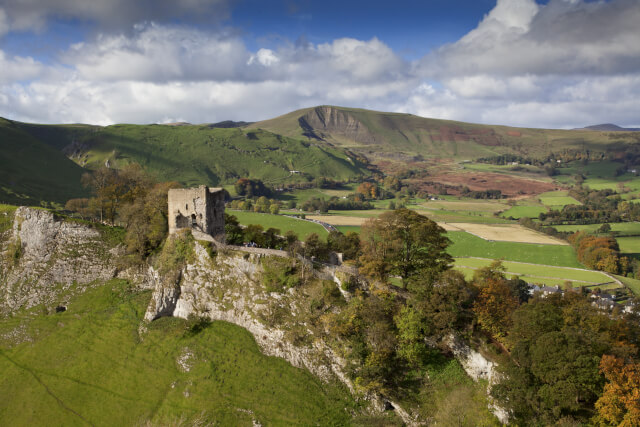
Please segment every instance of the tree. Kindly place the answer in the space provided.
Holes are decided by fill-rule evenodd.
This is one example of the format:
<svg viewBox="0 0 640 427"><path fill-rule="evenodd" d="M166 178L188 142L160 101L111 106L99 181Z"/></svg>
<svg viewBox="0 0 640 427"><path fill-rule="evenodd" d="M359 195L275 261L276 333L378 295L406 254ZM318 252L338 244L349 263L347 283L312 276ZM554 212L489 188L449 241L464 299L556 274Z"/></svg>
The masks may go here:
<svg viewBox="0 0 640 427"><path fill-rule="evenodd" d="M262 226L258 224L249 224L243 231L244 241L251 242L256 244L261 247L264 247L265 240L263 232L264 230Z"/></svg>
<svg viewBox="0 0 640 427"><path fill-rule="evenodd" d="M240 226L238 220L234 215L230 215L225 213L225 235L226 243L234 245L239 245L243 243L243 230Z"/></svg>
<svg viewBox="0 0 640 427"><path fill-rule="evenodd" d="M441 338L454 331L458 331L471 320L472 315L470 309L474 294L473 288L469 286L460 272L455 270L446 270L430 285L421 287L423 293L415 294L411 302L422 314L426 320L425 332L430 336Z"/></svg>
<svg viewBox="0 0 640 427"><path fill-rule="evenodd" d="M112 169L106 167L102 167L90 173L85 173L82 177L82 184L86 187L90 188L96 199L101 222L106 218L114 226L116 216L121 205L125 203L129 203L143 195L152 186L151 181L137 163L133 163L125 166L120 170Z"/></svg>
<svg viewBox="0 0 640 427"><path fill-rule="evenodd" d="M501 279L497 280L493 278L489 278L481 289L472 309L477 316L480 326L495 337L501 339L505 337L511 325L511 316L519 304L518 298L513 295L511 288L505 279Z"/></svg>
<svg viewBox="0 0 640 427"><path fill-rule="evenodd" d="M268 196L271 194L271 190L265 186L263 182L259 180L254 180L246 178L241 178L235 183L234 187L237 195L241 196L245 196L249 198L263 196Z"/></svg>
<svg viewBox="0 0 640 427"><path fill-rule="evenodd" d="M328 257L328 248L326 243L322 241L317 233L311 233L305 241L305 255L308 257L315 257L320 260L326 260Z"/></svg>
<svg viewBox="0 0 640 427"><path fill-rule="evenodd" d="M345 235L339 231L331 231L327 238L327 243L329 250L336 252L342 253L345 260L354 259L358 257L360 250L360 238L358 234L353 232L349 232Z"/></svg>
<svg viewBox="0 0 640 427"><path fill-rule="evenodd" d="M624 363L623 359L610 355L603 355L600 364L600 371L605 377L607 381L602 395L595 404L598 413L595 419L598 424L605 425L636 426L640 425L640 363Z"/></svg>
<svg viewBox="0 0 640 427"><path fill-rule="evenodd" d="M611 226L607 223L603 223L598 229L598 233L601 234L609 233L611 230Z"/></svg>
<svg viewBox="0 0 640 427"><path fill-rule="evenodd" d="M372 218L365 222L362 228L362 250L363 254L360 259L363 265L362 271L370 277L380 280L386 280L389 274L401 276L405 286L419 285L428 277L434 277L449 268L452 260L446 249L450 241L445 235L445 230L430 219L406 208L402 208L394 211L386 212L376 218Z"/></svg>
<svg viewBox="0 0 640 427"><path fill-rule="evenodd" d="M167 234L168 210L167 198L169 189L181 187L177 182L157 183L143 192L144 186L139 186L135 189L135 193L131 195L131 199L122 205L119 211L119 217L126 229L125 242L128 254L137 256L139 261L161 245Z"/></svg>
<svg viewBox="0 0 640 427"><path fill-rule="evenodd" d="M579 294L571 292L565 294L534 298L517 309L512 316L513 323L506 340L511 350L510 358L500 365L501 382L493 386L491 392L505 408L511 410L517 424L539 424L550 425L564 417L572 417L581 422L586 422L593 414L594 404L603 393L604 382L599 369L603 354L613 354L622 357L633 357L637 350L633 344L636 326L619 318L614 318L592 306L590 300ZM616 400L608 400L606 404L613 404Z"/></svg>

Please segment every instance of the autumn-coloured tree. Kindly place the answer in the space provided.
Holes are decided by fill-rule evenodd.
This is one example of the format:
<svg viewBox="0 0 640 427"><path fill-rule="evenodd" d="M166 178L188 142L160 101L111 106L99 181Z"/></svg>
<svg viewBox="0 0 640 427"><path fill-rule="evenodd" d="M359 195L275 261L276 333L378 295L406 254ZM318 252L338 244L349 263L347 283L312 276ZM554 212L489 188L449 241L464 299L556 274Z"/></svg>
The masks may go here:
<svg viewBox="0 0 640 427"><path fill-rule="evenodd" d="M518 307L519 303L518 298L513 295L511 288L506 280L497 280L490 278L485 282L478 295L474 303L473 310L481 327L498 339L504 338L508 331L512 323L511 316Z"/></svg>
<svg viewBox="0 0 640 427"><path fill-rule="evenodd" d="M357 187L356 192L363 195L365 199L376 199L380 198L381 194L380 188L376 183L368 182L363 182Z"/></svg>
<svg viewBox="0 0 640 427"><path fill-rule="evenodd" d="M640 363L625 363L623 359L610 355L603 355L600 364L600 370L607 380L603 393L595 405L598 412L595 421L601 425L614 425L628 427L640 425Z"/></svg>
<svg viewBox="0 0 640 427"><path fill-rule="evenodd" d="M587 267L615 274L624 273L628 266L628 260L621 258L619 252L619 248L616 240L612 237L598 237L582 232L577 232L567 238L576 251L579 261L586 265Z"/></svg>

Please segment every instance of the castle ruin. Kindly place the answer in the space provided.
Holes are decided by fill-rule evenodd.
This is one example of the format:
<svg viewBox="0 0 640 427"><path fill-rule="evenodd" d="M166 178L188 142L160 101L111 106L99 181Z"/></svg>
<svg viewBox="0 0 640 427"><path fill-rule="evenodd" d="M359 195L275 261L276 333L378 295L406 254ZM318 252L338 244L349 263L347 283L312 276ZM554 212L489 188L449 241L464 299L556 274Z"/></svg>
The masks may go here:
<svg viewBox="0 0 640 427"><path fill-rule="evenodd" d="M220 241L224 241L224 192L222 188L210 188L203 185L196 188L182 189L170 189L168 193L168 199L169 233L174 233L181 229L193 229L209 235Z"/></svg>

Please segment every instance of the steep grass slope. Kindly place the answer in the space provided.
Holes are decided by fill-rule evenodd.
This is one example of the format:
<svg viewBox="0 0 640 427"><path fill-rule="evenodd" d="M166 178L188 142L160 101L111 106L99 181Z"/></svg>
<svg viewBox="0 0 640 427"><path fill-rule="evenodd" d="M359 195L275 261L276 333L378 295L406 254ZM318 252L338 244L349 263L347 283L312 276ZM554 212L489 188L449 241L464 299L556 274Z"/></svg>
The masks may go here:
<svg viewBox="0 0 640 427"><path fill-rule="evenodd" d="M84 170L58 150L55 143L50 145L24 131L20 124L6 120L0 118L0 202L29 205L38 205L42 202L51 202L64 203L67 199L84 195L86 191L81 187L80 178Z"/></svg>
<svg viewBox="0 0 640 427"><path fill-rule="evenodd" d="M182 126L148 125L118 125L103 127L75 126L45 126L23 125L24 131L59 149L64 149L65 153L78 163L90 169L106 164L117 166L136 161L161 180L178 181L185 185L207 184L212 185L229 184L241 177L257 178L273 184L303 180L319 176L325 176L344 180L366 174L366 167L349 157L343 150L296 140L260 130L247 131L239 128L213 128L209 126L186 125Z"/></svg>
<svg viewBox="0 0 640 427"><path fill-rule="evenodd" d="M149 292L136 291L124 281L114 280L71 300L66 312L47 315L43 306L0 320L0 418L13 425L146 425L147 421L155 425L207 425L211 423L226 425L252 425L253 421L268 425L349 425L355 404L345 387L324 383L305 371L293 367L282 359L264 356L249 333L241 328L224 322L191 322L174 318L163 318L148 324L148 330L139 329L149 297Z"/></svg>
<svg viewBox="0 0 640 427"><path fill-rule="evenodd" d="M482 125L453 121L424 118L408 114L390 113L330 106L320 106L300 110L272 119L251 124L249 128L262 129L292 137L319 140L361 151L375 153L401 153L431 157L447 157L461 159L470 159L508 153L534 157L544 156L552 152L570 149L602 151L630 142L637 142L640 138L623 132L616 133L584 130L557 130L522 128L491 125Z"/></svg>

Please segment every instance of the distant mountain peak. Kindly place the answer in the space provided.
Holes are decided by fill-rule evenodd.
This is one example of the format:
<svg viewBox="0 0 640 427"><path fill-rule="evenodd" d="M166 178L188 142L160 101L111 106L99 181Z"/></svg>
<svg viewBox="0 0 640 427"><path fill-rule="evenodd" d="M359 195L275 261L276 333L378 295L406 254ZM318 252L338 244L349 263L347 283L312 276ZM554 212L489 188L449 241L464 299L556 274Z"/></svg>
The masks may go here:
<svg viewBox="0 0 640 427"><path fill-rule="evenodd" d="M624 128L612 123L601 124L588 126L578 130L583 130L604 131L640 131L640 128Z"/></svg>

